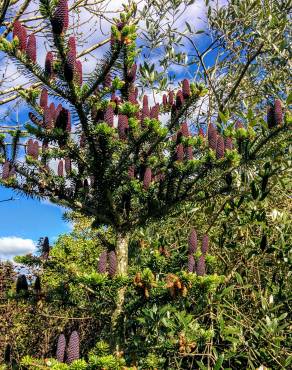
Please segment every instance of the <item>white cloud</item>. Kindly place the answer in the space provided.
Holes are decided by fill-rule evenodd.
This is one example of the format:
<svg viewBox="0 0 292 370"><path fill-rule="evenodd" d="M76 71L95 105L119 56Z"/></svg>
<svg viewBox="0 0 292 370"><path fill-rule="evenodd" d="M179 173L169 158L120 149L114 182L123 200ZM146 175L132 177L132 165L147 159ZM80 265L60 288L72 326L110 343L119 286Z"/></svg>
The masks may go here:
<svg viewBox="0 0 292 370"><path fill-rule="evenodd" d="M18 237L14 236L10 236L8 237L1 237L0 240L0 259L12 259L14 256L19 255L24 255L36 251L36 246L34 241L30 239L25 239Z"/></svg>

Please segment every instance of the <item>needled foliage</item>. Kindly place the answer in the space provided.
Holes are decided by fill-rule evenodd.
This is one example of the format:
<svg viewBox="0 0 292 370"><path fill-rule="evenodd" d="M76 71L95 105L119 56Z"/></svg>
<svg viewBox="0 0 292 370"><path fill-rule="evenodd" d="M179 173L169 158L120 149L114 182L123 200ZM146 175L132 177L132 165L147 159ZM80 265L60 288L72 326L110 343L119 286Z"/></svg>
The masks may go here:
<svg viewBox="0 0 292 370"><path fill-rule="evenodd" d="M287 91L285 71L286 53L287 7L276 2L231 2L219 9L208 7L211 47L201 52L196 45L196 36L204 31L194 31L188 22L184 32L168 29L168 36L152 21L164 18L157 15L159 1L151 2L139 13L136 2L129 2L113 20L106 52L90 74L77 50L82 42L70 32L75 28L72 16L80 4L68 6L68 0L51 1L41 0L40 9L49 47L42 66L36 45L38 34L25 27L21 14L0 40L0 49L29 76L38 81L38 87L17 90L21 99L29 106L28 120L22 129L17 128L0 137L1 185L38 199L45 199L69 209L64 217L75 225L70 234L60 236L53 246L46 236L39 240L37 254L15 258L26 268L14 277L8 265L1 264L1 309L8 324L2 325L5 335L2 357L8 368L45 369L171 369L256 369L262 365L272 369L291 367L288 313L290 296L291 233L289 179L291 163L291 94ZM149 52L160 37L169 39L166 47L162 39L157 45L166 52L157 65L141 60L143 47L137 48L136 39L143 36L137 23L145 17ZM197 66L197 73L173 79L166 67L171 61L174 65ZM210 50L215 53L219 49L213 67L207 67L204 59ZM181 0L160 6L177 15ZM179 51L186 37L190 59Z"/></svg>

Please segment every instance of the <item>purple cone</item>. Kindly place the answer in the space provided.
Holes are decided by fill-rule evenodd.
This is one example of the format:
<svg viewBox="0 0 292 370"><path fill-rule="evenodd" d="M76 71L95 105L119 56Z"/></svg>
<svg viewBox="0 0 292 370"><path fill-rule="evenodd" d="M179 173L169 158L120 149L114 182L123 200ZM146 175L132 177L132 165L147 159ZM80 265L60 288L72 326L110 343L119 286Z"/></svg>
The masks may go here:
<svg viewBox="0 0 292 370"><path fill-rule="evenodd" d="M10 172L11 166L10 162L6 160L3 165L2 168L2 179L5 180L9 178L10 176Z"/></svg>
<svg viewBox="0 0 292 370"><path fill-rule="evenodd" d="M193 148L190 146L189 146L185 148L185 153L186 157L188 160L192 160L193 158Z"/></svg>
<svg viewBox="0 0 292 370"><path fill-rule="evenodd" d="M145 171L143 181L143 185L144 189L148 189L151 183L152 179L152 172L150 167L147 167Z"/></svg>
<svg viewBox="0 0 292 370"><path fill-rule="evenodd" d="M66 340L64 334L60 334L58 338L56 354L56 358L58 362L64 362L65 351L66 347Z"/></svg>
<svg viewBox="0 0 292 370"><path fill-rule="evenodd" d="M135 81L136 77L137 68L137 64L133 64L133 66L128 70L127 74L127 78L128 82L132 83L133 82Z"/></svg>
<svg viewBox="0 0 292 370"><path fill-rule="evenodd" d="M176 148L176 160L180 162L183 161L184 157L184 149L183 144L178 144Z"/></svg>
<svg viewBox="0 0 292 370"><path fill-rule="evenodd" d="M106 123L111 127L113 127L114 123L114 110L112 106L110 105L106 109L104 118Z"/></svg>
<svg viewBox="0 0 292 370"><path fill-rule="evenodd" d="M67 175L71 173L72 168L71 159L67 157L65 159L65 170Z"/></svg>
<svg viewBox="0 0 292 370"><path fill-rule="evenodd" d="M58 168L57 170L58 176L63 177L64 175L64 164L62 160L60 160L58 164Z"/></svg>
<svg viewBox="0 0 292 370"><path fill-rule="evenodd" d="M74 361L79 359L80 353L79 354L80 350L79 336L77 332L78 331L73 331L71 334L68 344L67 351L67 363L70 364Z"/></svg>
<svg viewBox="0 0 292 370"><path fill-rule="evenodd" d="M195 230L196 229L192 229L189 236L188 243L188 253L191 254L192 254L196 253L197 249L197 234Z"/></svg>
<svg viewBox="0 0 292 370"><path fill-rule="evenodd" d="M82 64L80 60L77 60L75 64L76 74L77 83L81 86L83 82L83 77Z"/></svg>
<svg viewBox="0 0 292 370"><path fill-rule="evenodd" d="M222 159L224 157L224 153L225 149L224 141L223 137L218 135L217 139L216 154L216 158L218 159Z"/></svg>
<svg viewBox="0 0 292 370"><path fill-rule="evenodd" d="M64 65L64 74L65 80L69 82L73 80L74 76L76 59L76 56L75 56L73 51L69 51L66 57Z"/></svg>
<svg viewBox="0 0 292 370"><path fill-rule="evenodd" d="M26 51L28 58L34 63L36 63L36 38L34 34L31 34L28 38L27 46Z"/></svg>
<svg viewBox="0 0 292 370"><path fill-rule="evenodd" d="M182 89L183 97L186 99L190 97L191 95L190 85L189 80L185 79L184 79L182 83Z"/></svg>
<svg viewBox="0 0 292 370"><path fill-rule="evenodd" d="M22 52L24 52L26 51L27 43L27 32L25 27L23 26L22 26L19 32L19 36L18 34L19 40L19 47Z"/></svg>
<svg viewBox="0 0 292 370"><path fill-rule="evenodd" d="M182 135L182 136L187 137L189 136L189 131L187 122L183 122L185 123L182 123L180 130L180 131Z"/></svg>
<svg viewBox="0 0 292 370"><path fill-rule="evenodd" d="M106 273L107 271L107 253L108 252L104 251L100 254L98 264L98 273Z"/></svg>
<svg viewBox="0 0 292 370"><path fill-rule="evenodd" d="M196 272L198 276L204 276L206 274L205 257L204 255L201 255L198 260L196 268Z"/></svg>
<svg viewBox="0 0 292 370"><path fill-rule="evenodd" d="M75 36L70 36L68 40L68 47L69 51L72 51L76 57L76 41Z"/></svg>
<svg viewBox="0 0 292 370"><path fill-rule="evenodd" d="M169 105L172 106L174 103L174 92L172 91L169 92L169 98L168 96L169 101Z"/></svg>
<svg viewBox="0 0 292 370"><path fill-rule="evenodd" d="M119 137L121 140L125 140L127 137L127 131L129 126L128 125L128 117L125 115L119 115L118 120L118 131Z"/></svg>
<svg viewBox="0 0 292 370"><path fill-rule="evenodd" d="M191 254L189 254L188 257L188 272L190 273L194 272L195 268L195 260L193 255Z"/></svg>
<svg viewBox="0 0 292 370"><path fill-rule="evenodd" d="M167 106L168 102L167 99L167 95L165 94L163 94L162 103L164 107Z"/></svg>
<svg viewBox="0 0 292 370"><path fill-rule="evenodd" d="M60 34L64 32L68 28L69 22L68 1L66 0L59 0L54 13L51 19L52 29L53 29L53 33L58 34Z"/></svg>
<svg viewBox="0 0 292 370"><path fill-rule="evenodd" d="M48 92L46 88L43 88L41 93L40 100L40 105L44 110L45 106L46 108L48 104Z"/></svg>
<svg viewBox="0 0 292 370"><path fill-rule="evenodd" d="M150 118L153 119L158 119L159 117L159 104L156 104L155 106L151 108L150 113Z"/></svg>
<svg viewBox="0 0 292 370"><path fill-rule="evenodd" d="M184 102L184 100L183 95L181 90L179 90L176 95L176 108L179 109L181 108Z"/></svg>
<svg viewBox="0 0 292 370"><path fill-rule="evenodd" d="M207 251L208 253L209 243L209 239L208 235L204 235L202 241L202 245L201 250L204 255L206 255Z"/></svg>
<svg viewBox="0 0 292 370"><path fill-rule="evenodd" d="M216 151L217 145L217 135L218 137L217 131L211 123L208 129L208 142L209 146L212 150Z"/></svg>
<svg viewBox="0 0 292 370"><path fill-rule="evenodd" d="M45 72L48 77L48 78L52 78L54 74L53 69L53 54L52 52L48 52L46 56L45 63Z"/></svg>
<svg viewBox="0 0 292 370"><path fill-rule="evenodd" d="M205 137L204 132L202 128L199 128L199 133L198 131L199 137L200 135L203 139Z"/></svg>
<svg viewBox="0 0 292 370"><path fill-rule="evenodd" d="M26 154L29 156L33 156L33 149L34 143L32 139L29 139L26 146Z"/></svg>
<svg viewBox="0 0 292 370"><path fill-rule="evenodd" d="M283 113L282 104L280 100L278 99L276 99L274 105L274 109L275 123L277 126L282 124L283 120Z"/></svg>
<svg viewBox="0 0 292 370"><path fill-rule="evenodd" d="M233 143L232 138L228 137L225 139L225 150L228 149L228 150L232 150L233 148Z"/></svg>
<svg viewBox="0 0 292 370"><path fill-rule="evenodd" d="M115 251L112 251L108 253L109 269L109 275L112 277L114 277L117 271L117 259Z"/></svg>

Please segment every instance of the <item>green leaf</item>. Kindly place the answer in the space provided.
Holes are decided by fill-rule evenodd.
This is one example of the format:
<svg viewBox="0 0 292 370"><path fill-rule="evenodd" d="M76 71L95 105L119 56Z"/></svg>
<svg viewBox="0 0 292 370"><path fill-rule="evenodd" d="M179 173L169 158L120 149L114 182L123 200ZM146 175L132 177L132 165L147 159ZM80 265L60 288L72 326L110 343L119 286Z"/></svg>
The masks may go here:
<svg viewBox="0 0 292 370"><path fill-rule="evenodd" d="M288 105L292 104L292 91L291 91L288 96L286 100L286 104Z"/></svg>
<svg viewBox="0 0 292 370"><path fill-rule="evenodd" d="M191 32L192 32L190 24L187 22L185 22L187 27L190 33Z"/></svg>
<svg viewBox="0 0 292 370"><path fill-rule="evenodd" d="M219 370L221 367L223 363L224 359L224 355L220 355L214 366L213 370Z"/></svg>
<svg viewBox="0 0 292 370"><path fill-rule="evenodd" d="M197 364L201 370L208 370L208 369L202 362L196 361Z"/></svg>

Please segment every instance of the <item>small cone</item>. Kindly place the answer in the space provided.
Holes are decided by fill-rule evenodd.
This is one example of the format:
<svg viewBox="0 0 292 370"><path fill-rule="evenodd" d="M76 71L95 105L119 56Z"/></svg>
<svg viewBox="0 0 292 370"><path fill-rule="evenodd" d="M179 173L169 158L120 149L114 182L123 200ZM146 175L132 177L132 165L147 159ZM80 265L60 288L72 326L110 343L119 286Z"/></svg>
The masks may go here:
<svg viewBox="0 0 292 370"><path fill-rule="evenodd" d="M76 75L77 83L81 86L83 82L83 75L82 68L82 64L80 60L77 60L75 65L76 71Z"/></svg>
<svg viewBox="0 0 292 370"><path fill-rule="evenodd" d="M217 141L216 152L216 158L218 159L222 159L224 157L224 153L225 149L224 141L223 137L218 135Z"/></svg>
<svg viewBox="0 0 292 370"><path fill-rule="evenodd" d="M51 21L53 32L53 33L58 34L65 32L68 27L69 23L68 0L59 0L54 13L52 17Z"/></svg>
<svg viewBox="0 0 292 370"><path fill-rule="evenodd" d="M58 164L58 171L57 169L58 176L63 177L64 175L64 165L62 160L60 160Z"/></svg>
<svg viewBox="0 0 292 370"><path fill-rule="evenodd" d="M67 175L69 175L71 172L72 168L71 159L67 157L65 159L65 170Z"/></svg>
<svg viewBox="0 0 292 370"><path fill-rule="evenodd" d="M113 127L114 123L114 110L112 106L110 105L109 105L106 110L105 113L105 122L111 127Z"/></svg>
<svg viewBox="0 0 292 370"><path fill-rule="evenodd" d="M162 103L164 107L166 107L168 103L166 94L163 94Z"/></svg>
<svg viewBox="0 0 292 370"><path fill-rule="evenodd" d="M280 100L278 99L276 99L274 105L274 110L275 122L276 126L280 126L282 124L283 120L283 113L282 104Z"/></svg>
<svg viewBox="0 0 292 370"><path fill-rule="evenodd" d="M49 241L48 237L45 237L43 240L41 247L41 254L42 258L47 259L49 257L50 249Z"/></svg>
<svg viewBox="0 0 292 370"><path fill-rule="evenodd" d="M34 148L33 149L34 143L32 139L29 139L26 146L26 154L29 156L33 156Z"/></svg>
<svg viewBox="0 0 292 370"><path fill-rule="evenodd" d="M41 281L39 276L37 276L35 280L34 287L35 292L38 294L41 292Z"/></svg>
<svg viewBox="0 0 292 370"><path fill-rule="evenodd" d="M199 132L198 133L200 137L204 138L205 137L204 132L202 128L199 128Z"/></svg>
<svg viewBox="0 0 292 370"><path fill-rule="evenodd" d="M143 182L143 186L146 191L149 187L151 183L152 179L152 173L151 168L147 167L144 174Z"/></svg>
<svg viewBox="0 0 292 370"><path fill-rule="evenodd" d="M98 273L106 273L107 271L107 253L108 252L104 251L100 254L98 264Z"/></svg>
<svg viewBox="0 0 292 370"><path fill-rule="evenodd" d="M196 272L198 276L204 276L206 274L205 257L204 255L201 255L198 260L197 266L196 268Z"/></svg>
<svg viewBox="0 0 292 370"><path fill-rule="evenodd" d="M204 255L206 255L207 252L209 247L209 239L208 235L204 235L203 238L202 242L202 246L201 250Z"/></svg>
<svg viewBox="0 0 292 370"><path fill-rule="evenodd" d="M176 160L180 162L183 161L184 157L184 149L183 144L178 144L176 148Z"/></svg>
<svg viewBox="0 0 292 370"><path fill-rule="evenodd" d="M232 150L233 148L233 143L232 138L228 137L225 139L225 150L228 149L228 150Z"/></svg>
<svg viewBox="0 0 292 370"><path fill-rule="evenodd" d="M188 160L192 160L193 158L193 148L191 146L187 146L189 147L185 148L185 153L186 157Z"/></svg>
<svg viewBox="0 0 292 370"><path fill-rule="evenodd" d="M121 140L125 140L127 137L127 131L129 126L128 125L128 117L125 115L119 115L118 120L118 131L119 137Z"/></svg>
<svg viewBox="0 0 292 370"><path fill-rule="evenodd" d="M16 282L16 292L19 293L22 291L28 291L28 283L25 275L23 274L21 275L19 275Z"/></svg>
<svg viewBox="0 0 292 370"><path fill-rule="evenodd" d="M19 33L18 38L19 36L19 47L22 52L24 52L26 51L27 43L27 32L25 27L23 26L22 26Z"/></svg>
<svg viewBox="0 0 292 370"><path fill-rule="evenodd" d="M70 36L68 40L68 47L69 51L71 51L75 56L76 58L76 40L74 36Z"/></svg>
<svg viewBox="0 0 292 370"><path fill-rule="evenodd" d="M172 106L174 103L174 92L172 91L169 92L169 98L168 96L169 101L169 105Z"/></svg>
<svg viewBox="0 0 292 370"><path fill-rule="evenodd" d="M75 71L76 55L75 57L74 52L70 51L69 51L66 57L64 65L64 76L66 81L69 82L73 80Z"/></svg>
<svg viewBox="0 0 292 370"><path fill-rule="evenodd" d="M54 76L53 67L53 54L52 52L48 52L46 56L45 63L45 73L48 78L52 78Z"/></svg>
<svg viewBox="0 0 292 370"><path fill-rule="evenodd" d="M217 145L217 135L218 137L217 131L212 124L211 124L208 129L208 142L209 146L212 150L216 151Z"/></svg>
<svg viewBox="0 0 292 370"><path fill-rule="evenodd" d="M6 160L3 165L2 168L2 178L3 180L7 180L10 176L11 165L9 161Z"/></svg>
<svg viewBox="0 0 292 370"><path fill-rule="evenodd" d="M31 34L28 39L26 51L28 58L34 63L36 63L36 38L34 34Z"/></svg>
<svg viewBox="0 0 292 370"><path fill-rule="evenodd" d="M188 243L188 253L191 254L192 254L196 253L197 249L197 234L195 230L196 229L192 229L189 236Z"/></svg>
<svg viewBox="0 0 292 370"><path fill-rule="evenodd" d="M193 255L191 254L189 254L188 257L188 272L190 273L194 272L195 266L195 260Z"/></svg>
<svg viewBox="0 0 292 370"><path fill-rule="evenodd" d="M180 89L177 93L176 98L176 108L179 109L183 106L184 101L183 94L181 90Z"/></svg>
<svg viewBox="0 0 292 370"><path fill-rule="evenodd" d="M20 39L19 34L20 36L22 26L20 22L21 21L16 20L13 25L13 40L15 37L19 37L17 38Z"/></svg>
<svg viewBox="0 0 292 370"><path fill-rule="evenodd" d="M182 136L187 137L189 137L189 131L188 127L187 122L183 122L185 123L182 123L180 130L180 131L182 135Z"/></svg>
<svg viewBox="0 0 292 370"><path fill-rule="evenodd" d="M40 105L44 110L45 106L46 108L48 104L48 92L46 88L43 88L41 93L40 100Z"/></svg>
<svg viewBox="0 0 292 370"><path fill-rule="evenodd" d="M77 332L78 331L73 331L71 335L68 343L67 352L67 363L70 364L74 361L79 359L80 346L79 341L79 336Z"/></svg>
<svg viewBox="0 0 292 370"><path fill-rule="evenodd" d="M116 253L113 251L112 251L108 253L109 265L109 275L112 277L114 277L117 271L117 262Z"/></svg>
<svg viewBox="0 0 292 370"><path fill-rule="evenodd" d="M188 99L191 95L190 85L189 80L185 79L184 78L182 85L182 91L184 99Z"/></svg>
<svg viewBox="0 0 292 370"><path fill-rule="evenodd" d="M137 68L137 64L133 64L133 65L127 73L127 80L129 83L133 83L134 82L136 78Z"/></svg>
<svg viewBox="0 0 292 370"><path fill-rule="evenodd" d="M65 334L60 334L58 338L56 354L56 357L57 361L63 363L64 361L66 345L66 339L64 335Z"/></svg>
<svg viewBox="0 0 292 370"><path fill-rule="evenodd" d="M150 118L153 119L158 119L159 117L159 104L156 104L155 106L151 108L150 114Z"/></svg>

